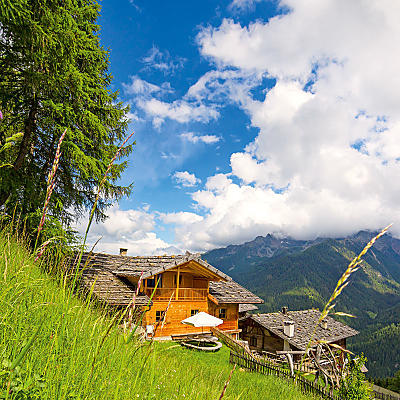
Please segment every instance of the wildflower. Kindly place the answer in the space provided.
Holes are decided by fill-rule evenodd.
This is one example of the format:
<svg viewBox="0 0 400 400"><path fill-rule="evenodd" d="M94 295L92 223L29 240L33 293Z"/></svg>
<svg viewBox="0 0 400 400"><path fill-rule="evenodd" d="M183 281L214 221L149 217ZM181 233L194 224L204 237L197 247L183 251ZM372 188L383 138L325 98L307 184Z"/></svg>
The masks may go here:
<svg viewBox="0 0 400 400"><path fill-rule="evenodd" d="M0 109L0 119L3 119L3 115Z"/></svg>

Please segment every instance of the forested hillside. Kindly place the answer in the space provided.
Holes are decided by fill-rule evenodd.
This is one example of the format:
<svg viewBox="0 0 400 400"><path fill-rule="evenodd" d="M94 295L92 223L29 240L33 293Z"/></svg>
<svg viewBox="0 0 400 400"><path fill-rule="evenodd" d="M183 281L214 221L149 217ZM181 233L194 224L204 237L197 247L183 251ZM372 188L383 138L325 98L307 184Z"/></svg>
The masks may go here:
<svg viewBox="0 0 400 400"><path fill-rule="evenodd" d="M261 312L269 312L278 310L284 305L293 310L313 307L322 308L332 292L339 278L352 258L361 251L363 247L374 234L362 231L352 237L333 239L318 239L310 241L298 241L288 238L277 238L270 235L263 237L257 237L254 241L243 244L215 250L205 253L203 257L264 299L265 303L259 307ZM371 376L382 376L393 375L400 365L400 241L386 234L374 246L366 256L361 268L352 277L351 282L338 299L336 309L356 315L356 319L347 318L342 320L360 331L360 335L351 340L350 345L356 352L364 352L369 360L368 366Z"/></svg>

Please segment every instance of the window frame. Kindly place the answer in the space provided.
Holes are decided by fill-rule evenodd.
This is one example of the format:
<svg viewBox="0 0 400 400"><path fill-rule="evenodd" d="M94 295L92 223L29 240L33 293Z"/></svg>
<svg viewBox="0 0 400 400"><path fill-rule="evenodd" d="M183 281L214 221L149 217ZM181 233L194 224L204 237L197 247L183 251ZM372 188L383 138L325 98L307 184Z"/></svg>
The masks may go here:
<svg viewBox="0 0 400 400"><path fill-rule="evenodd" d="M173 281L174 285L174 287L177 287L177 274L175 274L174 277ZM179 277L179 286L183 285L182 284L183 278L182 279L182 274L180 274Z"/></svg>
<svg viewBox="0 0 400 400"><path fill-rule="evenodd" d="M219 308L218 313L219 318L222 319L227 319L227 309L225 308Z"/></svg>
<svg viewBox="0 0 400 400"><path fill-rule="evenodd" d="M155 319L156 323L157 322L161 321L163 317L163 312L165 311L161 310L156 310Z"/></svg>
<svg viewBox="0 0 400 400"><path fill-rule="evenodd" d="M148 278L146 279L147 283L147 288L151 288L149 289L155 288L156 283L159 278L159 283L157 287L158 288L162 288L162 275L160 274L158 275L156 275L151 278Z"/></svg>
<svg viewBox="0 0 400 400"><path fill-rule="evenodd" d="M249 346L253 347L257 347L258 345L258 340L256 336L250 336L249 345Z"/></svg>

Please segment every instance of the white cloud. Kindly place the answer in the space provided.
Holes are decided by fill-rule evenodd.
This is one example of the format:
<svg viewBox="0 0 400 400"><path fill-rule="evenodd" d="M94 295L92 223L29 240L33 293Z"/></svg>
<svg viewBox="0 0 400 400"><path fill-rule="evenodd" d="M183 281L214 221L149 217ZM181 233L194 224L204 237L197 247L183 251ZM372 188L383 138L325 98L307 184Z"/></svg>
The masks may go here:
<svg viewBox="0 0 400 400"><path fill-rule="evenodd" d="M177 100L171 103L166 102L153 98L149 100L139 99L137 105L145 111L147 115L153 118L153 124L159 128L166 118L182 123L187 123L192 121L207 122L218 117L219 113L214 107L209 107L203 104L191 103L184 100Z"/></svg>
<svg viewBox="0 0 400 400"><path fill-rule="evenodd" d="M165 74L173 74L177 70L182 68L186 59L182 57L178 57L173 60L171 56L168 51L163 52L159 50L156 46L153 46L145 57L143 57L142 61L148 69L153 68L151 69L156 69L161 71Z"/></svg>
<svg viewBox="0 0 400 400"><path fill-rule="evenodd" d="M248 103L251 99L249 92L255 86L261 82L262 74L249 73L249 72L241 70L224 69L222 70L213 70L206 73L198 79L198 81L190 87L185 97L188 99L194 99L198 101L208 101L215 104L223 103L225 105L230 103L239 105Z"/></svg>
<svg viewBox="0 0 400 400"><path fill-rule="evenodd" d="M125 94L130 95L140 95L147 96L151 95L155 93L160 93L164 94L170 92L174 92L169 82L165 82L160 86L150 83L142 79L135 75L130 77L131 81L128 85L124 83L122 85L124 89Z"/></svg>
<svg viewBox="0 0 400 400"><path fill-rule="evenodd" d="M180 135L181 138L195 144L201 142L207 144L213 144L218 142L222 139L218 136L214 135L196 135L195 133L191 132L187 132Z"/></svg>
<svg viewBox="0 0 400 400"><path fill-rule="evenodd" d="M186 225L202 221L203 217L197 214L190 212L177 212L175 213L161 213L160 216L161 219L164 223L171 224L171 223L179 225Z"/></svg>
<svg viewBox="0 0 400 400"><path fill-rule="evenodd" d="M176 171L173 176L174 180L180 185L186 187L191 187L195 186L201 182L195 175L196 174L192 174L187 171Z"/></svg>
<svg viewBox="0 0 400 400"><path fill-rule="evenodd" d="M244 241L271 232L305 239L317 236L341 236L363 229L376 229L395 221L392 232L400 237L400 212L398 205L400 186L396 184L400 175L400 76L398 72L400 68L400 26L397 21L400 10L400 3L393 0L327 0L281 0L279 5L289 11L264 23L260 21L244 26L227 19L219 27L203 29L198 38L201 54L212 62L216 69L207 72L191 87L182 99L169 102L154 98L162 95L162 86L137 82L132 91L138 95L137 104L159 127L167 118L180 123L207 122L218 118L220 109L227 104L236 105L249 115L252 127L258 129L258 136L242 150L230 156L231 172L209 177L204 188L192 194L194 209L200 212L158 214L164 223L175 224L176 241L183 248L202 250ZM213 143L219 136L197 134L190 131L180 135L180 144L185 148L185 141L193 143ZM175 179L191 188L199 182L196 176L186 171L177 171ZM157 243L157 237L150 238L153 228L143 230L142 240ZM264 77L275 79L277 84L272 88L262 87ZM251 1L237 0L231 4L245 7ZM255 99L252 94L255 88L266 97ZM164 157L173 160L172 150L164 150ZM181 167L176 163L172 171ZM169 243L160 243L160 248Z"/></svg>
<svg viewBox="0 0 400 400"><path fill-rule="evenodd" d="M291 11L276 17L265 23L259 21L244 27L230 20L224 20L220 27L204 29L198 37L202 54L216 64L220 70L207 73L188 91L187 98L219 102L227 95L249 115L252 126L259 130L258 137L242 151L231 155L231 173L212 176L207 181L205 188L192 194L194 205L206 214L200 221L177 224L176 240L195 250L207 249L232 243L239 243L270 232L304 238L346 235L362 229L377 229L391 222L396 222L391 232L400 236L400 212L398 205L400 186L396 184L400 175L400 74L400 54L397 50L400 39L400 26L397 20L400 10L400 3L394 0L354 1L284 0L279 3ZM263 100L256 100L249 95L251 86L259 85L262 75L276 79L276 85L267 91Z"/></svg>
<svg viewBox="0 0 400 400"><path fill-rule="evenodd" d="M136 113L128 112L126 115L126 119L130 121L130 122L135 121L141 121L141 119Z"/></svg>
<svg viewBox="0 0 400 400"><path fill-rule="evenodd" d="M250 10L254 8L255 4L260 2L264 0L233 0L228 7L230 9L233 11L239 11L241 12Z"/></svg>
<svg viewBox="0 0 400 400"><path fill-rule="evenodd" d="M108 219L103 223L94 223L91 227L89 234L88 241L89 246L93 245L99 238L101 238L94 251L114 254L118 254L120 248L128 248L128 254L133 256L140 255L146 255L170 253L180 253L181 251L170 244L159 238L155 232L156 224L155 215L147 211L146 208L140 209L121 210L118 206L114 206L107 211ZM77 228L79 232L83 234L87 223L87 217L79 222Z"/></svg>

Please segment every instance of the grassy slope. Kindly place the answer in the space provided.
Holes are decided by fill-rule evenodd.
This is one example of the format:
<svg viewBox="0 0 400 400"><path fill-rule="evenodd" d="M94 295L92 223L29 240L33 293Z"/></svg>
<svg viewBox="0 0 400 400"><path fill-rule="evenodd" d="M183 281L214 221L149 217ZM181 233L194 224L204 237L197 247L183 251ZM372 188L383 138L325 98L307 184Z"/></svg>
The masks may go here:
<svg viewBox="0 0 400 400"><path fill-rule="evenodd" d="M99 351L93 372L91 372L94 356L110 323L109 319L104 313L79 299L72 296L56 281L41 271L26 249L4 233L0 233L0 361L14 360L36 329L41 326L38 336L21 364L23 369L22 382L27 387L31 378L36 374L43 376L44 384L40 394L40 399L192 399L218 399L231 368L228 362L228 352L225 348L216 354L206 354L185 350L172 343L162 343L140 348L135 343L125 344L121 332L113 326ZM306 399L289 382L273 377L266 377L237 370L234 374L224 399ZM0 392L4 390L4 380Z"/></svg>

